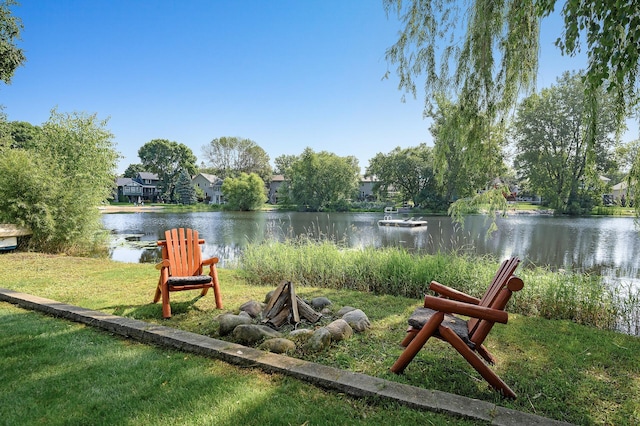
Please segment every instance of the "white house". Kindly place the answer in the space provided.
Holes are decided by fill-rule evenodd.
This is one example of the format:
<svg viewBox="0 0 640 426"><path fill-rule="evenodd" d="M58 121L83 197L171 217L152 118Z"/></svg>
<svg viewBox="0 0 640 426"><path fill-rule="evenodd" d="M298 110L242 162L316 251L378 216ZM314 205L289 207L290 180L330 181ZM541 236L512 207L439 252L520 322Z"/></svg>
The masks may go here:
<svg viewBox="0 0 640 426"><path fill-rule="evenodd" d="M223 180L214 175L202 173L200 173L191 180L192 185L196 186L203 190L205 194L205 202L212 204L224 204L224 199L221 188Z"/></svg>

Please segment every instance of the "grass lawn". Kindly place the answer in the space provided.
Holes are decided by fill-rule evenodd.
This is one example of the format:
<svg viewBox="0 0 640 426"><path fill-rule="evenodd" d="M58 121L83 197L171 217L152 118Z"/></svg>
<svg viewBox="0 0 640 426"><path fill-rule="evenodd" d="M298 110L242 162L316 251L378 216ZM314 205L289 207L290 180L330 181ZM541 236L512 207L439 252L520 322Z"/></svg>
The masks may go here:
<svg viewBox="0 0 640 426"><path fill-rule="evenodd" d="M134 343L79 325L28 312L4 303L0 305L0 376L4 386L0 390L0 417L8 424L40 423L55 424L305 424L404 424L420 422L431 424L465 424L458 419L413 410L386 403L381 405L321 390L289 378L241 369L213 360ZM508 325L496 325L485 343L498 359L495 369L520 397L514 401L502 400L456 352L439 341L430 341L400 377L388 371L401 350L398 344L403 336L408 316L420 300L352 291L297 287L302 297L328 296L336 310L347 304L365 310L372 323L371 329L318 354L296 352L293 356L390 380L494 402L502 406L578 424L640 424L640 338L560 321L511 314ZM160 304L150 304L159 274L152 265L126 264L105 260L18 253L0 256L1 286L71 304L218 337L216 318L218 314L212 294L198 300L196 292L171 293L174 317L162 321ZM226 311L236 311L241 304L251 299L260 301L277 283L267 283L263 286L247 285L234 270L219 270Z"/></svg>

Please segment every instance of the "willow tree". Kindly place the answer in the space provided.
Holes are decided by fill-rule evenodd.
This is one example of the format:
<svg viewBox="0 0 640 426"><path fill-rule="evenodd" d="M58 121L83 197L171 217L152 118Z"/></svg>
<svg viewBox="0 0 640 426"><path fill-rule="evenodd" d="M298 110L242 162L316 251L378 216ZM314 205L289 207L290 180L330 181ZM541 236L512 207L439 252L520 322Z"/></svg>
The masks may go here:
<svg viewBox="0 0 640 426"><path fill-rule="evenodd" d="M456 120L468 129L470 135L461 142L479 158L474 167L492 166L487 160L495 151L493 132L501 132L512 114L520 96L529 94L534 90L537 72L541 20L553 13L557 2L564 21L564 31L557 36L556 45L564 55L574 56L581 51L586 51L589 66L585 72L585 93L589 106L589 113L585 115L587 140L592 147L597 128L598 90L606 89L616 99L616 119L619 129L623 129L624 119L638 103L640 76L640 18L635 1L614 0L604 1L571 0L562 4L553 0L382 0L387 13L397 15L403 25L396 43L386 51L387 60L396 66L400 89L416 97L419 85L425 90L425 116L434 117L437 111L436 99L444 97L457 105ZM640 185L640 164L636 163L631 171L630 180L637 190Z"/></svg>

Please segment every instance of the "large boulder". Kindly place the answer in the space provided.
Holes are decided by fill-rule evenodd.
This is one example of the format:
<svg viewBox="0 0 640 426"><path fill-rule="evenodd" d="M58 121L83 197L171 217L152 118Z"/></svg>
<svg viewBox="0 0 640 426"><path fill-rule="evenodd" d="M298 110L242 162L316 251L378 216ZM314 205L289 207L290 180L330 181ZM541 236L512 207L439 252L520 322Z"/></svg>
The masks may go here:
<svg viewBox="0 0 640 426"><path fill-rule="evenodd" d="M329 331L331 335L332 341L339 341L344 340L350 338L353 334L353 330L349 324L345 320L341 318L336 320L329 324L325 327Z"/></svg>
<svg viewBox="0 0 640 426"><path fill-rule="evenodd" d="M253 300L244 303L239 308L241 312L245 312L255 319L261 317L262 311L264 308L264 304Z"/></svg>
<svg viewBox="0 0 640 426"><path fill-rule="evenodd" d="M218 317L219 327L219 332L220 336L225 336L232 333L235 328L239 325L244 324L251 324L252 320L250 316L246 315L223 314Z"/></svg>
<svg viewBox="0 0 640 426"><path fill-rule="evenodd" d="M264 341L259 347L260 349L279 354L290 352L292 352L297 348L294 342L288 339L284 338L272 338Z"/></svg>
<svg viewBox="0 0 640 426"><path fill-rule="evenodd" d="M305 345L305 349L311 352L319 352L325 349L330 346L331 342L331 334L327 328L323 327L318 328L308 340Z"/></svg>
<svg viewBox="0 0 640 426"><path fill-rule="evenodd" d="M310 305L312 306L314 310L319 311L332 304L332 303L328 298L324 297L315 297L310 301Z"/></svg>
<svg viewBox="0 0 640 426"><path fill-rule="evenodd" d="M348 312L356 310L356 308L349 306L344 306L336 313L337 317L342 317Z"/></svg>
<svg viewBox="0 0 640 426"><path fill-rule="evenodd" d="M296 342L305 342L314 334L314 330L310 329L297 329L292 331L288 334L288 338Z"/></svg>
<svg viewBox="0 0 640 426"><path fill-rule="evenodd" d="M240 343L251 346L269 338L277 338L282 337L282 334L267 326L251 324L245 324L239 325L233 330L233 337Z"/></svg>
<svg viewBox="0 0 640 426"><path fill-rule="evenodd" d="M359 309L355 309L346 313L342 317L351 327L354 331L358 332L362 332L366 330L370 327L371 323L366 315L363 311Z"/></svg>

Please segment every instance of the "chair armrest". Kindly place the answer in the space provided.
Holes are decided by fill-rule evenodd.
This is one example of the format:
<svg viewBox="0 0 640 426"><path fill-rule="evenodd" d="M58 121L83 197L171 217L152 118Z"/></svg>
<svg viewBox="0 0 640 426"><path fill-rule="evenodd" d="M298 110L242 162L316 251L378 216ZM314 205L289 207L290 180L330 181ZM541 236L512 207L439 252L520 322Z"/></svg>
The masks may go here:
<svg viewBox="0 0 640 426"><path fill-rule="evenodd" d="M479 305L480 299L474 297L439 283L433 280L428 288L437 293L450 299L456 300L462 302Z"/></svg>
<svg viewBox="0 0 640 426"><path fill-rule="evenodd" d="M201 262L201 263L203 266L208 265L212 265L217 264L219 260L217 257L213 257L213 258L206 259Z"/></svg>
<svg viewBox="0 0 640 426"><path fill-rule="evenodd" d="M506 311L489 308L443 298L431 296L425 296L424 307L438 311L463 315L483 320L502 323L506 324L508 320L508 314Z"/></svg>
<svg viewBox="0 0 640 426"><path fill-rule="evenodd" d="M155 265L155 268L159 270L165 267L169 267L170 265L170 263L168 259L165 259Z"/></svg>

